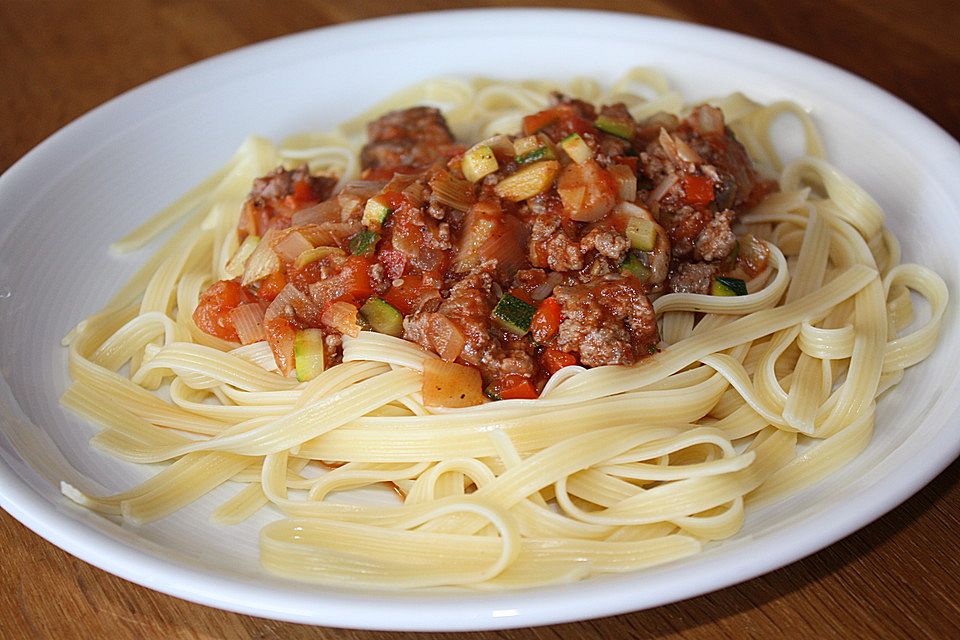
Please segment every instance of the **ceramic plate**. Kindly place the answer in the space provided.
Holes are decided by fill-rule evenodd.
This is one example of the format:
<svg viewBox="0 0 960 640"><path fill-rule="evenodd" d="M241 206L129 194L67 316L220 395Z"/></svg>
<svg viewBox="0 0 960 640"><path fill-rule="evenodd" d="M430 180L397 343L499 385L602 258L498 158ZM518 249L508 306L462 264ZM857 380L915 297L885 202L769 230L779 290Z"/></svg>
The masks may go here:
<svg viewBox="0 0 960 640"><path fill-rule="evenodd" d="M0 502L7 511L54 544L107 571L156 590L215 607L271 618L335 626L388 629L480 629L562 622L646 608L708 592L770 571L822 548L879 517L918 490L956 457L960 440L959 329L954 323L960 258L955 239L960 237L960 151L956 142L918 112L869 83L822 62L763 42L703 27L634 16L582 12L517 10L426 14L350 24L291 36L226 54L153 81L94 110L43 142L0 178L0 458ZM871 192L888 213L890 226L902 240L905 260L920 261L945 277L953 296L939 349L880 402L875 437L867 450L844 469L808 490L750 515L741 533L691 558L639 573L602 577L577 584L502 593L386 593L298 584L266 574L257 561L257 531L269 515L229 529L209 524L208 515L221 493L147 527L122 526L73 506L59 495L58 480L85 474L113 491L129 487L153 472L105 457L86 444L96 429L57 404L68 381L60 338L78 321L101 307L148 253L112 258L107 246L223 164L248 133L279 139L292 132L327 128L356 114L403 86L438 75L556 78L586 75L608 83L634 64L660 67L690 101L739 89L761 103L788 98L807 108L821 127L831 160Z"/></svg>

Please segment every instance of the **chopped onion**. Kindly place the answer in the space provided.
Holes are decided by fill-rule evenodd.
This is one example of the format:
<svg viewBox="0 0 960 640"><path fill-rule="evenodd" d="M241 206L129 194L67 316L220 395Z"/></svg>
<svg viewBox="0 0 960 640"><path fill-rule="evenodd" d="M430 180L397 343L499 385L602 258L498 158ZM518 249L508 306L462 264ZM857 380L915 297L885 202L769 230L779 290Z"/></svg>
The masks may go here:
<svg viewBox="0 0 960 640"><path fill-rule="evenodd" d="M279 270L280 266L279 258L271 246L277 235L276 229L270 229L263 237L248 259L243 273L242 286L247 286Z"/></svg>
<svg viewBox="0 0 960 640"><path fill-rule="evenodd" d="M478 405L483 403L482 380L479 370L473 367L453 363L449 363L433 358L429 358L424 361L424 366L421 391L425 405L430 406L455 408Z"/></svg>
<svg viewBox="0 0 960 640"><path fill-rule="evenodd" d="M265 320L270 320L279 316L288 318L294 316L311 326L319 324L321 317L320 309L314 301L303 293L292 284L288 283L268 307L265 314Z"/></svg>
<svg viewBox="0 0 960 640"><path fill-rule="evenodd" d="M418 181L411 184L404 189L402 193L413 205L419 207L424 203L424 197L425 185L421 182Z"/></svg>
<svg viewBox="0 0 960 640"><path fill-rule="evenodd" d="M312 262L319 260L328 255L335 254L343 257L344 253L341 249L334 247L322 246L307 250L298 255L295 261L294 266L299 269Z"/></svg>
<svg viewBox="0 0 960 640"><path fill-rule="evenodd" d="M287 260L291 261L295 260L304 252L314 248L313 244L299 232L295 230L290 232L274 246L274 251L281 257Z"/></svg>
<svg viewBox="0 0 960 640"><path fill-rule="evenodd" d="M385 181L362 180L354 180L346 183L339 195L344 195L357 196L365 200L380 193L386 183Z"/></svg>
<svg viewBox="0 0 960 640"><path fill-rule="evenodd" d="M665 153L674 164L679 164L679 155L674 140L667 131L667 129L661 128L659 133L658 140Z"/></svg>
<svg viewBox="0 0 960 640"><path fill-rule="evenodd" d="M637 185L637 177L632 168L626 165L617 164L609 168L609 172L613 175L618 187L618 196L620 200L627 202L632 202L636 199Z"/></svg>
<svg viewBox="0 0 960 640"><path fill-rule="evenodd" d="M231 278L235 278L241 276L244 272L246 262L257 246L260 241L260 237L253 235L248 235L224 267L225 274Z"/></svg>
<svg viewBox="0 0 960 640"><path fill-rule="evenodd" d="M265 315L263 307L258 303L247 303L238 306L229 312L228 317L233 324L241 343L245 345L264 340L266 336L263 323Z"/></svg>
<svg viewBox="0 0 960 640"><path fill-rule="evenodd" d="M582 222L593 222L603 217L615 206L617 198L610 185L609 176L595 161L589 160L581 164L572 163L566 166L561 173L557 183L557 191L563 205L564 210L571 219Z"/></svg>
<svg viewBox="0 0 960 640"><path fill-rule="evenodd" d="M680 179L676 173L671 173L664 177L654 190L650 194L648 198L648 203L658 202L678 181Z"/></svg>
<svg viewBox="0 0 960 640"><path fill-rule="evenodd" d="M431 334L430 339L434 349L445 362L453 362L461 353L465 344L465 339L462 333L453 321L441 314L431 314L430 323Z"/></svg>
<svg viewBox="0 0 960 640"><path fill-rule="evenodd" d="M462 180L455 177L446 171L439 171L430 178L429 185L433 191L433 195L436 200L459 211L464 212L470 209L476 198L474 191L474 185L468 180Z"/></svg>
<svg viewBox="0 0 960 640"><path fill-rule="evenodd" d="M692 149L684 140L674 137L674 143L675 141L677 151L681 159L690 163L698 163L702 162L702 159L697 152Z"/></svg>
<svg viewBox="0 0 960 640"><path fill-rule="evenodd" d="M527 231L523 224L514 216L502 213L499 207L485 200L470 209L465 216L457 255L454 262L455 268L459 271L467 271L485 262L496 260L497 269L504 281L509 281L513 276L525 263L527 259L526 253Z"/></svg>
<svg viewBox="0 0 960 640"><path fill-rule="evenodd" d="M361 328L357 320L358 316L358 310L356 306L344 301L333 302L323 313L321 320L326 325L344 335L348 335L352 337L358 337L360 332Z"/></svg>
<svg viewBox="0 0 960 640"><path fill-rule="evenodd" d="M488 146L495 154L504 158L513 159L516 152L513 143L508 136L502 134L498 134L477 144Z"/></svg>
<svg viewBox="0 0 960 640"><path fill-rule="evenodd" d="M556 271L550 271L547 275L544 282L532 290L530 295L533 300L538 302L543 300L550 296L555 288L563 279L563 274Z"/></svg>
<svg viewBox="0 0 960 640"><path fill-rule="evenodd" d="M340 203L336 200L328 200L317 205L294 212L291 219L291 223L293 227L311 224L320 224L326 222L341 222L341 208Z"/></svg>
<svg viewBox="0 0 960 640"><path fill-rule="evenodd" d="M313 246L346 247L350 238L360 231L361 225L357 219L351 222L326 222L318 225L313 224L297 229L308 241Z"/></svg>
<svg viewBox="0 0 960 640"><path fill-rule="evenodd" d="M718 108L707 105L704 105L695 110L697 117L700 133L707 134L719 134L723 132L724 128L724 119L722 111Z"/></svg>

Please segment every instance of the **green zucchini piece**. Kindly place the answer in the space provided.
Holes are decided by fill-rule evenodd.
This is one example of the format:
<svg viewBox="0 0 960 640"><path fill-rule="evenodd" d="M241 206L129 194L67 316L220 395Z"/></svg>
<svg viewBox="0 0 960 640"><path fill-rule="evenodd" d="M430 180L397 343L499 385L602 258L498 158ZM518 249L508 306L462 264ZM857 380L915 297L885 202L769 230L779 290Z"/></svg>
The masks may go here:
<svg viewBox="0 0 960 640"><path fill-rule="evenodd" d="M632 248L641 251L652 251L655 247L657 235L657 231L655 223L645 218L637 217L632 217L627 224L625 232L627 237L631 242Z"/></svg>
<svg viewBox="0 0 960 640"><path fill-rule="evenodd" d="M556 158L549 147L543 146L526 153L515 157L516 162L521 164L541 160L552 160Z"/></svg>
<svg viewBox="0 0 960 640"><path fill-rule="evenodd" d="M379 233L364 229L359 232L350 240L349 247L352 255L363 256L372 256L375 250L380 237Z"/></svg>
<svg viewBox="0 0 960 640"><path fill-rule="evenodd" d="M646 256L641 252L635 251L630 251L627 257L620 267L623 272L633 275L642 282L648 282L652 276L652 272L647 264L648 260Z"/></svg>
<svg viewBox="0 0 960 640"><path fill-rule="evenodd" d="M365 206L361 221L363 225L371 229L377 230L383 225L389 216L393 213L393 209L386 203L382 197L378 196L369 199Z"/></svg>
<svg viewBox="0 0 960 640"><path fill-rule="evenodd" d="M532 135L520 138L513 141L515 157L519 160L519 158L532 152L543 146L543 145L536 135Z"/></svg>
<svg viewBox="0 0 960 640"><path fill-rule="evenodd" d="M491 400L496 401L502 400L502 399L495 387L496 386L492 383L486 387L483 392L485 396Z"/></svg>
<svg viewBox="0 0 960 640"><path fill-rule="evenodd" d="M593 157L593 151L583 138L577 133L572 133L560 142L561 147L573 161L578 164L582 164Z"/></svg>
<svg viewBox="0 0 960 640"><path fill-rule="evenodd" d="M711 294L717 296L738 296L747 295L748 293L745 281L741 279L722 276L715 276L712 281Z"/></svg>
<svg viewBox="0 0 960 640"><path fill-rule="evenodd" d="M365 322L369 324L372 329L377 332L397 337L401 336L403 332L403 315L394 307L381 298L371 297L359 310L360 314Z"/></svg>
<svg viewBox="0 0 960 640"><path fill-rule="evenodd" d="M601 114L594 122L594 126L598 129L604 132L626 140L632 139L635 132L635 123L628 121L627 122L609 117Z"/></svg>
<svg viewBox="0 0 960 640"><path fill-rule="evenodd" d="M506 331L521 336L529 331L533 316L536 311L536 307L529 303L511 294L507 293L503 295L490 315L496 324Z"/></svg>
<svg viewBox="0 0 960 640"><path fill-rule="evenodd" d="M311 380L324 371L324 343L322 330L317 328L309 328L296 331L294 345L295 367L297 379L301 382Z"/></svg>

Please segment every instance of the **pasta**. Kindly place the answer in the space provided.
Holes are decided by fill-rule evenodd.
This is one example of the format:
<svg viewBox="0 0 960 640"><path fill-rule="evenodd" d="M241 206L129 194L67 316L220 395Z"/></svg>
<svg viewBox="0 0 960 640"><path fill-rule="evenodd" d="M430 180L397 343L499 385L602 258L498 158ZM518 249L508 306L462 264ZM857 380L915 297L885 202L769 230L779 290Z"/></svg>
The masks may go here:
<svg viewBox="0 0 960 640"><path fill-rule="evenodd" d="M681 96L655 71L634 68L607 90L580 78L561 88L550 82L440 79L413 86L332 132L297 135L278 145L250 137L223 169L114 246L119 252L141 248L173 223L182 226L100 312L81 322L67 338L71 383L62 404L102 426L91 444L128 462L169 464L147 482L116 495L100 496L64 483L63 494L84 507L141 524L163 517L230 481L239 488L211 517L225 525L242 521L270 504L283 515L261 530L261 563L271 572L306 581L388 588L460 587L502 589L572 581L604 573L631 571L685 557L740 530L746 511L815 482L855 457L871 441L877 398L934 349L948 294L942 279L921 265L901 264L899 248L876 201L823 158L823 146L808 114L792 102L757 105L740 93L714 100L753 159L779 182L779 189L739 219L741 225L768 243L771 263L736 297L671 292L654 300L661 335L660 352L633 366L565 367L551 377L537 400L505 400L462 409L427 407L421 393L424 362L437 356L410 342L368 330L343 340L343 361L305 383L281 374L265 341L240 347L199 330L191 318L203 288L216 280L237 277L237 217L252 181L277 165L302 163L337 175L341 186L356 176L364 122L387 110L419 103L440 106L458 139L475 140L518 129L522 115L545 107L552 89L595 102L623 101L637 120L685 109ZM782 158L771 130L778 117L796 118L805 130L805 156ZM402 497L374 505L353 503L341 492L391 483ZM915 320L914 303L919 295L930 309L922 321Z"/></svg>

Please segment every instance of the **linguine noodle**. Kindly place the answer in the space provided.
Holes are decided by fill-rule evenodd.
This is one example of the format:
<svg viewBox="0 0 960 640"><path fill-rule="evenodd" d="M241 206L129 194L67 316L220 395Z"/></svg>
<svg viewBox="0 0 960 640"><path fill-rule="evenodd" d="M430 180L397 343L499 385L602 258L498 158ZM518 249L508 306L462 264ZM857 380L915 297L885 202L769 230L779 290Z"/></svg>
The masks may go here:
<svg viewBox="0 0 960 640"><path fill-rule="evenodd" d="M899 248L876 201L823 158L823 147L810 116L793 102L758 105L739 93L713 101L760 168L779 180L780 190L738 219L740 224L766 241L771 253L769 269L748 284L748 295L729 297L671 292L653 302L660 322L661 351L631 367L564 368L552 377L538 400L504 400L466 409L427 409L420 394L423 362L437 356L406 340L367 331L344 339L344 361L304 384L280 375L266 342L239 347L201 332L191 319L201 291L213 281L236 276L229 262L237 250L236 221L252 181L280 163L336 173L342 183L356 177L364 123L387 110L419 104L440 106L458 139L473 140L518 129L522 115L545 107L553 89L593 102L623 101L638 120L660 111L684 112L683 101L659 73L634 68L607 90L583 78L563 87L550 82L441 79L416 85L328 133L298 135L277 146L259 138L249 138L224 168L113 247L120 252L141 247L174 222L182 226L100 312L82 322L67 338L71 383L62 404L102 426L91 444L126 461L169 464L145 483L116 495L98 497L64 483L63 494L87 508L142 524L164 517L228 481L237 493L212 513L224 525L240 522L270 504L283 516L261 530L261 558L267 570L301 580L389 588L453 586L498 589L571 581L602 573L632 571L694 554L709 542L737 534L747 510L816 482L856 456L871 440L878 396L897 384L906 368L924 359L935 346L948 295L942 279L921 265L900 264ZM772 129L781 116L796 119L805 133L805 156L781 158ZM390 482L399 492L377 505L353 503L343 492ZM922 297L929 311L916 321L913 303Z"/></svg>

